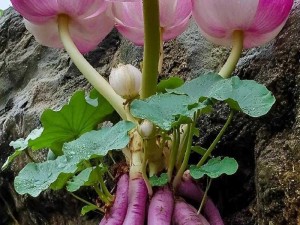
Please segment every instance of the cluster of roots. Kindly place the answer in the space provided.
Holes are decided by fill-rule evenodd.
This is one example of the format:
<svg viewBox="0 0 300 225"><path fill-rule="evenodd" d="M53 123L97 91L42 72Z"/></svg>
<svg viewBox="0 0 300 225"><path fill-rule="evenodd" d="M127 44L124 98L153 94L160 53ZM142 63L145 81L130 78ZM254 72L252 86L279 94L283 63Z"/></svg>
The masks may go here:
<svg viewBox="0 0 300 225"><path fill-rule="evenodd" d="M202 211L203 215L198 212L188 201L200 203L204 195L204 194L201 188L191 177L189 173L185 173L176 191L172 190L168 185L154 189L154 194L150 198L143 178L130 179L127 174L123 174L119 179L115 195L115 200L111 207L107 211L99 225L172 225L224 225L222 219L218 210L210 199L208 197L206 200Z"/></svg>

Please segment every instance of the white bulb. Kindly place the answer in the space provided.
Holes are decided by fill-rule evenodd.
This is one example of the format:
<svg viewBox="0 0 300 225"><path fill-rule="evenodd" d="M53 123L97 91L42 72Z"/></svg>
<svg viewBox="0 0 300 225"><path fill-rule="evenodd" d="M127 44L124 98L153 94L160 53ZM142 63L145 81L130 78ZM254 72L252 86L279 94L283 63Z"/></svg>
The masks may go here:
<svg viewBox="0 0 300 225"><path fill-rule="evenodd" d="M150 121L146 120L145 120L140 124L139 129L140 130L138 130L140 134L142 137L143 138L148 138L152 135L154 130L154 126L153 123L151 123Z"/></svg>
<svg viewBox="0 0 300 225"><path fill-rule="evenodd" d="M138 96L140 91L141 87L142 74L140 70L133 66L129 64L125 65L120 65L116 68L113 68L109 77L109 82L112 87L118 95L119 95L125 99L129 100L134 98Z"/></svg>

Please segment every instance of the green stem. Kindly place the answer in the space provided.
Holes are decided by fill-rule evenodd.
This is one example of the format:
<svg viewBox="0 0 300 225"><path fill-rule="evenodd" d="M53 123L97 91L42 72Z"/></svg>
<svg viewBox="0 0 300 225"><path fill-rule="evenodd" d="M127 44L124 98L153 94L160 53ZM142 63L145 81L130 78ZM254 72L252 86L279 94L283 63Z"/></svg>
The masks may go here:
<svg viewBox="0 0 300 225"><path fill-rule="evenodd" d="M107 188L105 183L101 174L99 176L99 180L101 187L102 190L105 196L111 201L114 199L113 195L111 195L111 194Z"/></svg>
<svg viewBox="0 0 300 225"><path fill-rule="evenodd" d="M188 140L189 140L188 136L189 138L189 133L191 124L187 124L189 125L184 125L182 136L182 139L180 140L180 144L178 152L179 152L179 154L177 158L176 167L178 169L179 169L181 165L184 158L185 152L185 151L187 148Z"/></svg>
<svg viewBox="0 0 300 225"><path fill-rule="evenodd" d="M142 164L142 176L146 185L148 191L148 195L151 196L153 195L153 190L148 177L147 174L147 166L148 162L147 157L146 148L144 151L144 156ZM145 144L145 141L144 142Z"/></svg>
<svg viewBox="0 0 300 225"><path fill-rule="evenodd" d="M66 50L74 63L80 71L85 77L101 95L109 101L109 102L121 117L122 119L126 120L126 113L123 106L124 99L123 99L117 94L115 92L106 80L89 64L79 51L73 41L70 35L69 30L69 17L65 15L58 15L58 27L61 40Z"/></svg>
<svg viewBox="0 0 300 225"><path fill-rule="evenodd" d="M159 11L159 5L158 0L143 0L143 5L144 27L144 32L145 36L144 43L144 50L143 71L143 75L141 93L141 98L143 99L155 94L156 92L156 88L158 77L158 67L160 48L160 34Z"/></svg>
<svg viewBox="0 0 300 225"><path fill-rule="evenodd" d="M105 211L97 206L98 205L93 204L78 196L73 193L70 192L71 195L78 200L88 205L93 206L98 210L103 213L105 213Z"/></svg>
<svg viewBox="0 0 300 225"><path fill-rule="evenodd" d="M84 160L83 163L83 165L87 168L93 167L90 161L88 160Z"/></svg>
<svg viewBox="0 0 300 225"><path fill-rule="evenodd" d="M103 201L104 203L109 204L110 204L110 201L100 189L97 185L94 185L94 188L96 192L98 195L99 199Z"/></svg>
<svg viewBox="0 0 300 225"><path fill-rule="evenodd" d="M192 123L188 132L189 132L188 142L186 148L184 158L182 163L174 179L173 183L173 187L176 191L176 189L180 182L185 170L186 170L191 152L192 141L193 137L193 131L195 127L196 119L196 115L195 113L194 120Z"/></svg>
<svg viewBox="0 0 300 225"><path fill-rule="evenodd" d="M200 214L203 207L207 199L207 197L208 191L211 185L212 179L210 178L208 178L208 181L207 186L204 193L200 206L197 213L198 215Z"/></svg>
<svg viewBox="0 0 300 225"><path fill-rule="evenodd" d="M221 69L219 73L219 75L223 77L224 78L229 78L232 74L241 56L241 55L243 48L244 39L244 35L243 31L239 30L237 30L233 32L232 37L232 50L229 57L224 65Z"/></svg>
<svg viewBox="0 0 300 225"><path fill-rule="evenodd" d="M174 128L173 135L173 142L171 154L168 167L168 176L169 182L171 181L173 173L174 167L176 161L176 157L178 152L180 140L180 133L179 126L178 128Z"/></svg>
<svg viewBox="0 0 300 225"><path fill-rule="evenodd" d="M230 123L231 123L233 116L234 112L232 111L231 111L228 117L226 122L221 130L213 142L203 156L199 162L198 161L197 167L198 167L202 166L210 155L213 150L222 137Z"/></svg>

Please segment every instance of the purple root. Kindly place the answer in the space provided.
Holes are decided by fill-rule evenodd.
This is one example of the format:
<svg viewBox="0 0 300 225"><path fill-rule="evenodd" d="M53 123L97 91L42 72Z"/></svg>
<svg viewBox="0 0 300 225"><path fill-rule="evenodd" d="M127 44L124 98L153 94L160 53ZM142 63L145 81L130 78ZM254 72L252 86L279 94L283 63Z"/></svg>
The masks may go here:
<svg viewBox="0 0 300 225"><path fill-rule="evenodd" d="M168 186L161 188L157 191L155 193L151 200L149 207L148 214L148 225L170 225L171 223L172 216L174 205L173 193L170 190Z"/></svg>
<svg viewBox="0 0 300 225"><path fill-rule="evenodd" d="M175 201L175 205L173 215L173 225L210 225L210 224L201 214L199 215L197 214L197 210L192 206L187 203L183 200L180 199Z"/></svg>
<svg viewBox="0 0 300 225"><path fill-rule="evenodd" d="M123 225L142 225L144 224L145 216L145 211L148 194L147 188L143 179L141 178L137 178L139 179L130 179L129 184L129 200L127 212Z"/></svg>
<svg viewBox="0 0 300 225"><path fill-rule="evenodd" d="M203 190L200 187L192 178L189 173L189 171L186 171L183 176L182 180L178 187L177 191L179 195L185 198L195 201L200 204L204 194ZM218 209L217 208L209 197L207 197L206 202L203 208L203 212L205 216L211 225L224 225L224 223Z"/></svg>
<svg viewBox="0 0 300 225"><path fill-rule="evenodd" d="M114 203L112 207L105 216L104 216L99 225L122 225L126 215L128 203L128 192L129 186L128 182L130 177L126 174L125 174L120 177L120 178L118 182L117 187L116 195Z"/></svg>

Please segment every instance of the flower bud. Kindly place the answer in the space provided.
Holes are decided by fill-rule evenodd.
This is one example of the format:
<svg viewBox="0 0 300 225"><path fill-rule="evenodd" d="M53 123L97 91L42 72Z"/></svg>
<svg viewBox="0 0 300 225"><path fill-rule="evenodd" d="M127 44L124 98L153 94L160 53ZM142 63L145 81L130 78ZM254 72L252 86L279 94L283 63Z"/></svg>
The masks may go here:
<svg viewBox="0 0 300 225"><path fill-rule="evenodd" d="M151 121L145 120L140 124L140 125L138 129L138 131L142 138L146 139L150 137L152 136L150 135L152 135L154 131L154 127L153 123L149 122Z"/></svg>
<svg viewBox="0 0 300 225"><path fill-rule="evenodd" d="M129 64L125 65L120 64L117 68L113 68L109 77L109 82L112 87L118 95L119 95L125 99L129 100L134 98L138 96L141 88L141 81L142 75L139 69Z"/></svg>

